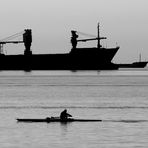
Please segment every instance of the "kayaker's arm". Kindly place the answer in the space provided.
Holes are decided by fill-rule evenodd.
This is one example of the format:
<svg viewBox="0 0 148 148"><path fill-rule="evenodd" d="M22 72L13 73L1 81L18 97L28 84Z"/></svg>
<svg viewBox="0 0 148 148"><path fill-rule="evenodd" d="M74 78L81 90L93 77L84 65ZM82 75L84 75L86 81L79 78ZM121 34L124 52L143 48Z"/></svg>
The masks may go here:
<svg viewBox="0 0 148 148"><path fill-rule="evenodd" d="M71 117L73 116L67 113L68 118L69 117Z"/></svg>

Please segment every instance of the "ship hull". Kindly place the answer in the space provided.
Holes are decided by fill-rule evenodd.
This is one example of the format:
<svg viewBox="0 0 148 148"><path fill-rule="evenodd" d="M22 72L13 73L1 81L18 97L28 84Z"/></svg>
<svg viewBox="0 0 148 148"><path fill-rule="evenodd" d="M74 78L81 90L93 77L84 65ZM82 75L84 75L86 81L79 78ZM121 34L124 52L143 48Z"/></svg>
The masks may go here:
<svg viewBox="0 0 148 148"><path fill-rule="evenodd" d="M79 48L77 49L71 50L71 52L70 53L60 54L42 54L22 55L0 55L0 60L1 64L0 66L0 70L111 70L118 69L118 65L112 63L111 61L115 55L119 48L103 49L105 48L100 49L96 48Z"/></svg>

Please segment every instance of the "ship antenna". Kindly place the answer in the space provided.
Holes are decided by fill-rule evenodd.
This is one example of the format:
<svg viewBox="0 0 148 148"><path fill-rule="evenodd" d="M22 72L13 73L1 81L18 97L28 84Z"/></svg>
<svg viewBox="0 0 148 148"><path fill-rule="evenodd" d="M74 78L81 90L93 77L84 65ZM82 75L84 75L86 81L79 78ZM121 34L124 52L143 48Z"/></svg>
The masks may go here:
<svg viewBox="0 0 148 148"><path fill-rule="evenodd" d="M140 52L139 58L139 62L141 62L141 54Z"/></svg>

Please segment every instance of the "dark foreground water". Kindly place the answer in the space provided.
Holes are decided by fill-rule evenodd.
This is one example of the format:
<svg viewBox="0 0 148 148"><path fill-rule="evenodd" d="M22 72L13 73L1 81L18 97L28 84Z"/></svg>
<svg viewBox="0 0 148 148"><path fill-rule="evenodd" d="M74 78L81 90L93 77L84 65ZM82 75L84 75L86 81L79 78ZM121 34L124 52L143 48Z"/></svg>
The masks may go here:
<svg viewBox="0 0 148 148"><path fill-rule="evenodd" d="M61 72L57 71L45 72L33 72L29 73L21 72L1 72L0 75L0 147L3 148L78 148L148 148L148 70L120 70L118 71L86 72ZM72 114L74 118L95 119L102 119L104 122L94 122L96 123L88 122L75 122L66 124L58 123L17 123L15 118L45 118L48 116L58 116L65 107Z"/></svg>

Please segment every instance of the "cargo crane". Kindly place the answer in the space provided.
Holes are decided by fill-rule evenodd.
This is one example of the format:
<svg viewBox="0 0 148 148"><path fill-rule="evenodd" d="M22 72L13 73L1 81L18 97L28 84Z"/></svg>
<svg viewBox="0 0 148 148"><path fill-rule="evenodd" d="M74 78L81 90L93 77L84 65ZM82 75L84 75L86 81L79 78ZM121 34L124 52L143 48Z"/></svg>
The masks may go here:
<svg viewBox="0 0 148 148"><path fill-rule="evenodd" d="M98 32L98 36L94 38L84 39L77 40L78 37L80 37L76 34L79 33L77 34L89 35L81 32L80 32L72 30L71 32L72 34L71 41L73 49L75 49L77 45L78 42L84 42L88 41L97 40L98 41L97 48L99 49L103 46L100 44L100 40L103 39L108 39L105 37L100 37L100 33L99 24L98 22L98 28L97 26Z"/></svg>
<svg viewBox="0 0 148 148"><path fill-rule="evenodd" d="M30 29L27 29L19 33L17 33L1 40L0 41L0 55L4 55L3 46L5 44L13 43L14 44L24 43L25 48L24 55L32 55L32 52L30 48L31 47L32 39L32 34ZM22 36L23 34L23 41L8 41L11 40L17 37Z"/></svg>

